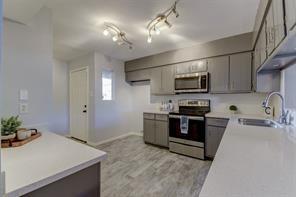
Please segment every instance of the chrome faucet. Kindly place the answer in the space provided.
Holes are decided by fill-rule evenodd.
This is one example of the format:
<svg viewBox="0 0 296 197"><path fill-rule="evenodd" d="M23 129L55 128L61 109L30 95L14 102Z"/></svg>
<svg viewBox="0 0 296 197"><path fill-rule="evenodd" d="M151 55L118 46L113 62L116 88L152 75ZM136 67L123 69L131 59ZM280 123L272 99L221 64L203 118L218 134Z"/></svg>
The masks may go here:
<svg viewBox="0 0 296 197"><path fill-rule="evenodd" d="M280 97L282 106L281 107L281 114L278 121L280 124L284 124L288 125L289 123L287 119L288 119L287 116L288 118L289 111L285 109L285 102L284 98L280 92L271 92L266 98L263 102L262 104L265 109L266 114L270 114L270 112L268 113L267 110L268 109L270 109L270 107L268 106L270 98L274 95L278 95Z"/></svg>

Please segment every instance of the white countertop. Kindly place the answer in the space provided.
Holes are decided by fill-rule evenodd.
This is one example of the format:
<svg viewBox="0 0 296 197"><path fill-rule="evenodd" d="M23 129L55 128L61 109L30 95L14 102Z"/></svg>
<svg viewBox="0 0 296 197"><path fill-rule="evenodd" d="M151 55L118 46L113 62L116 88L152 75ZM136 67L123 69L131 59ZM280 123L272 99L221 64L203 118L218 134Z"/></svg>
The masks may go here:
<svg viewBox="0 0 296 197"><path fill-rule="evenodd" d="M228 119L241 117L240 118L261 118L265 119L263 118L268 118L267 116L263 115L256 114L252 115L242 114L235 114L219 112L212 112L208 113L204 116L211 118L223 118Z"/></svg>
<svg viewBox="0 0 296 197"><path fill-rule="evenodd" d="M240 115L233 117L230 120L224 135L201 192L199 197L296 197L296 145L295 128L279 129L251 126L245 126L239 125L237 119ZM253 116L243 116L246 118L253 118Z"/></svg>
<svg viewBox="0 0 296 197"><path fill-rule="evenodd" d="M72 174L97 163L106 158L106 153L96 149L55 134L47 132L42 132L42 136L31 142L23 146L15 148L1 149L2 159L1 157L2 169L5 173L6 195L10 197L20 196L35 190Z"/></svg>

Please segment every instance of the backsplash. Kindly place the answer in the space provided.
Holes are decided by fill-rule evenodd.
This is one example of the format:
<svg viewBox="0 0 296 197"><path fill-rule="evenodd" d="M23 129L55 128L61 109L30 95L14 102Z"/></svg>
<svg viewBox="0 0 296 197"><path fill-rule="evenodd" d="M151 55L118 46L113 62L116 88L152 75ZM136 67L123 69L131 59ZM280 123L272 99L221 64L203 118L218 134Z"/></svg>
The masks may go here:
<svg viewBox="0 0 296 197"><path fill-rule="evenodd" d="M253 93L245 94L186 94L166 96L158 96L150 95L150 87L149 83L145 84L142 84L138 86L133 86L134 104L137 110L159 110L162 102L171 100L174 104L176 110L178 100L183 99L211 99L211 111L216 112L229 112L228 107L231 105L235 105L239 108L239 113L248 114L260 115L264 114L264 110L262 107L262 102L265 98L266 94Z"/></svg>
<svg viewBox="0 0 296 197"><path fill-rule="evenodd" d="M152 104L157 104L167 100L172 100L177 108L177 104L178 100L183 99L209 99L211 102L211 111L214 112L222 112L226 113L230 111L228 109L230 105L236 105L238 108L238 113L249 114L259 114L259 115L264 113L264 110L261 105L266 95L264 94L251 93L249 94L192 94L184 95L162 96L155 96L151 95L151 100L150 100Z"/></svg>

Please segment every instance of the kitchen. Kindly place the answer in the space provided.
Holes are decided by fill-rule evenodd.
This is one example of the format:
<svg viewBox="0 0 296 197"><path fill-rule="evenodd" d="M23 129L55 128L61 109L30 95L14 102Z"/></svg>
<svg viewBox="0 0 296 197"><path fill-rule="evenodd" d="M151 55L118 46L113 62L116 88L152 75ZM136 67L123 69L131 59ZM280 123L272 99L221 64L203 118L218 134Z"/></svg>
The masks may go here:
<svg viewBox="0 0 296 197"><path fill-rule="evenodd" d="M123 4L118 4L114 1L107 2L90 0L84 2L77 0L30 1L25 3L3 0L3 42L2 46L1 87L1 117L8 121L10 116L16 116L22 121L12 140L6 140L7 134L2 131L1 168L1 188L4 196L118 196L175 196L222 197L230 196L295 196L296 159L295 98L294 88L296 72L295 60L296 18L296 0L253 0L246 2L242 0L209 1L174 1L152 2L123 0ZM30 128L37 129L41 136L19 147L5 147L21 140L22 128L34 136ZM208 10L213 10L219 17L207 14ZM2 123L3 131L6 121ZM137 12L130 12L136 8Z"/></svg>

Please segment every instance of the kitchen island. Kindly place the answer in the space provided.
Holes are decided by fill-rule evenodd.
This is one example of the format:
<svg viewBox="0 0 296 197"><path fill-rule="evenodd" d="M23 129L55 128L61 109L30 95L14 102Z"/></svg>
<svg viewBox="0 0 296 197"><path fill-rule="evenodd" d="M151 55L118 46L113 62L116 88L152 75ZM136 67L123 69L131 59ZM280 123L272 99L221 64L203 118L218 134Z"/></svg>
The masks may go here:
<svg viewBox="0 0 296 197"><path fill-rule="evenodd" d="M253 126L246 126L238 124L238 118L258 118L255 116L237 115L236 117L229 116L230 119L218 150L199 197L296 197L296 145L295 128L291 127L284 128L272 128ZM208 117L215 117L215 114L209 114Z"/></svg>
<svg viewBox="0 0 296 197"><path fill-rule="evenodd" d="M39 138L23 146L15 148L1 149L2 159L2 169L5 173L5 192L7 197L26 196L40 196L44 197L49 196L76 196L79 194L84 194L88 196L100 196L100 162L107 157L106 153L88 146L49 132L42 132L42 136Z"/></svg>

